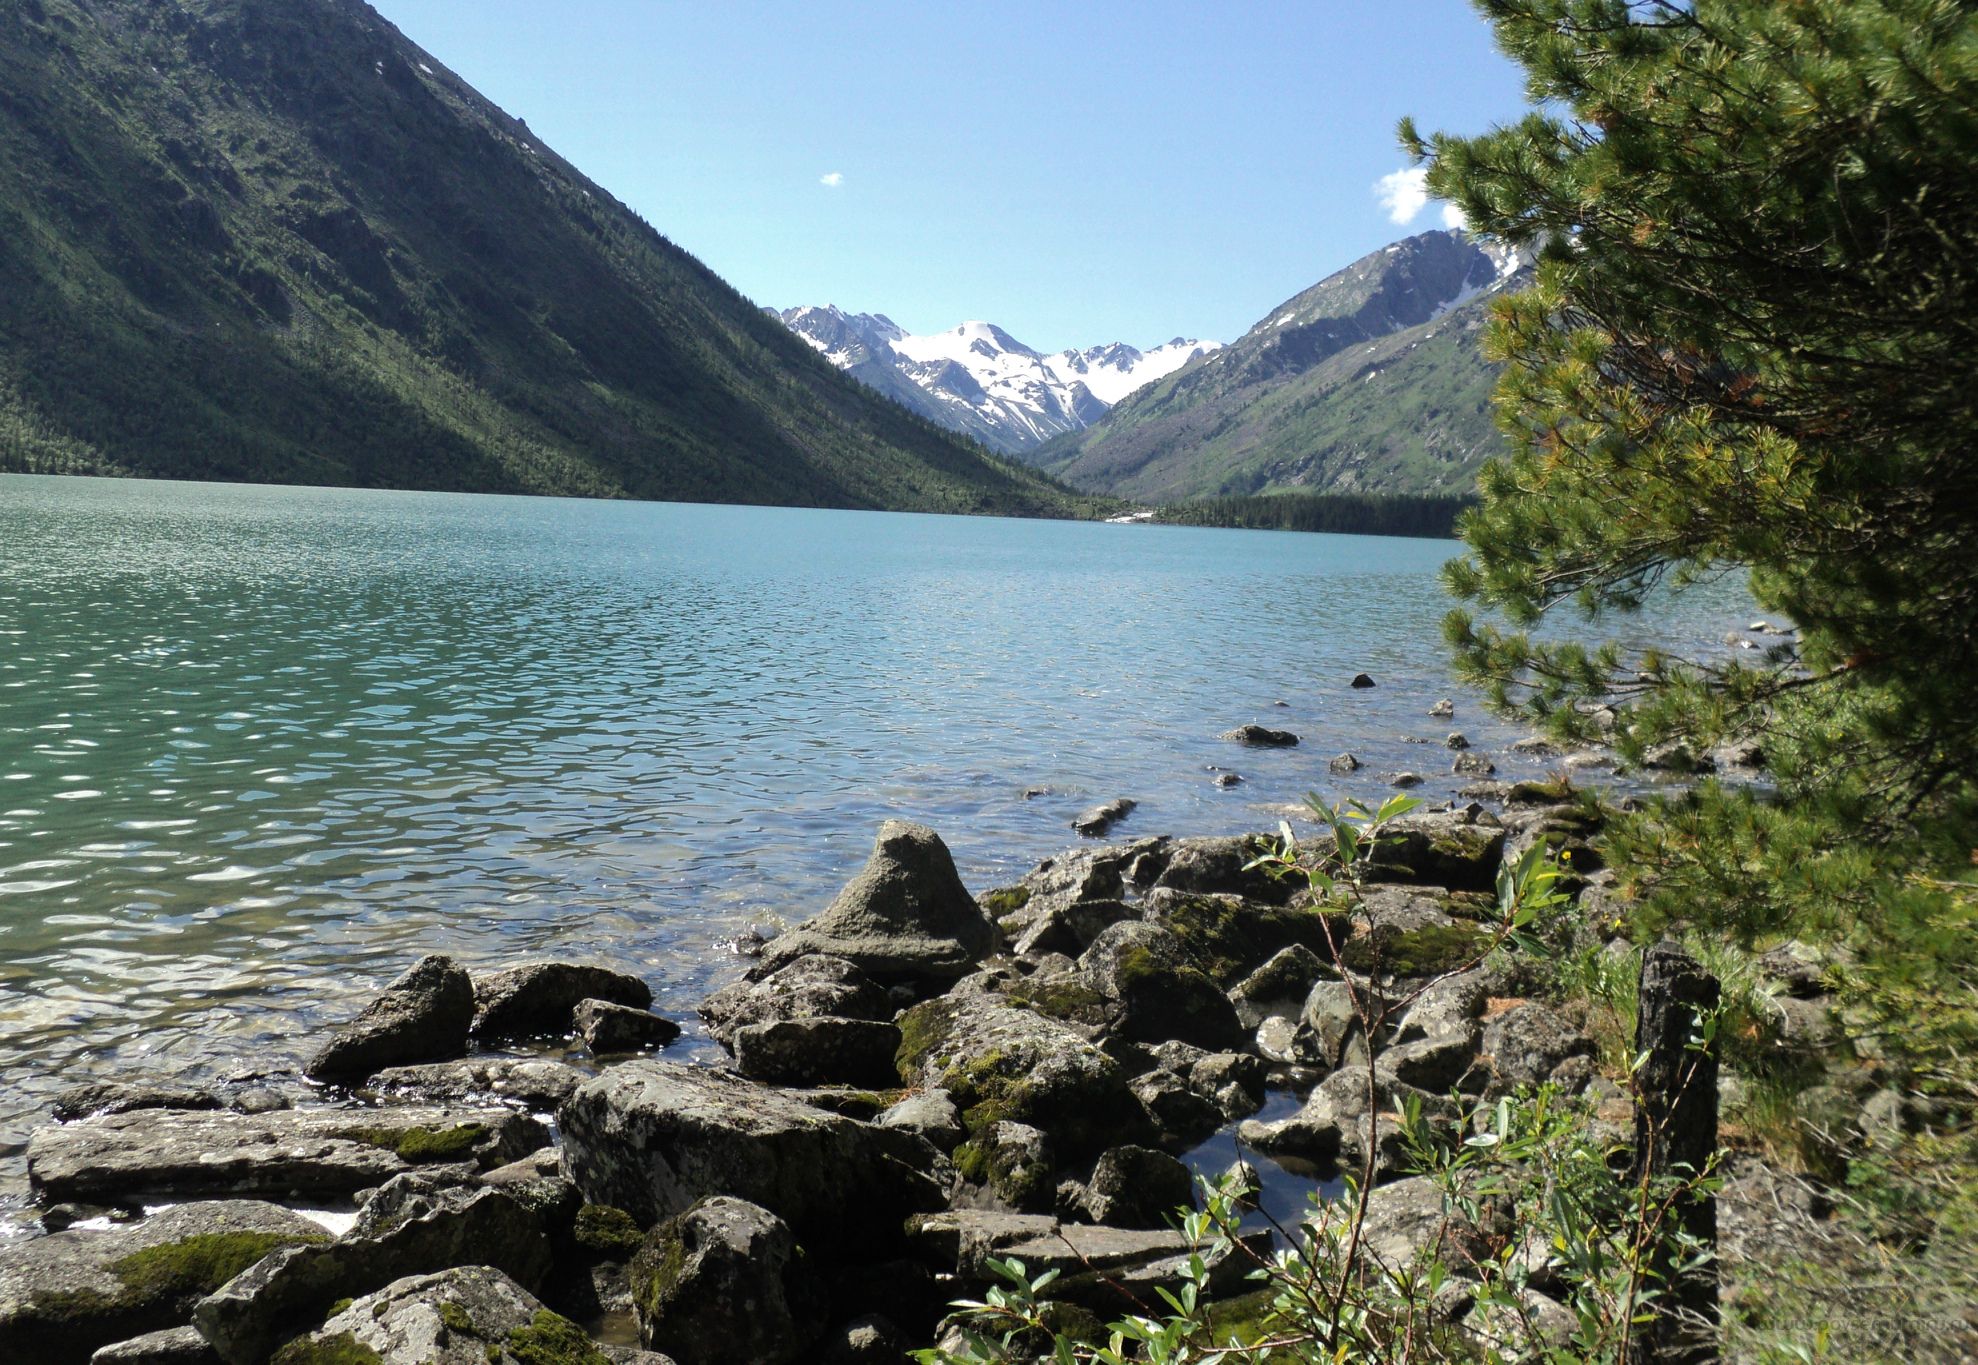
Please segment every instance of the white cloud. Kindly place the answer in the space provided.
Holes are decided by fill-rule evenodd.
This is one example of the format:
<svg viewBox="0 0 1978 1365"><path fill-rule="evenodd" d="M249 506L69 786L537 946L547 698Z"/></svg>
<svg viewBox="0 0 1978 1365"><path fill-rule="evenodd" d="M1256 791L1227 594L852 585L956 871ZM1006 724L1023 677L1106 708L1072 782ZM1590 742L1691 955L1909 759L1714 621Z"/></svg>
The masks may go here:
<svg viewBox="0 0 1978 1365"><path fill-rule="evenodd" d="M1375 182L1373 189L1376 197L1394 224L1405 226L1414 220L1428 203L1429 196L1426 187L1426 168L1416 167L1389 173Z"/></svg>
<svg viewBox="0 0 1978 1365"><path fill-rule="evenodd" d="M832 171L821 176L818 183L829 188L838 188L844 183L844 176L842 172Z"/></svg>
<svg viewBox="0 0 1978 1365"><path fill-rule="evenodd" d="M1455 204L1445 203L1442 208L1442 217L1445 227L1454 230L1467 230L1468 226L1466 217L1461 209Z"/></svg>

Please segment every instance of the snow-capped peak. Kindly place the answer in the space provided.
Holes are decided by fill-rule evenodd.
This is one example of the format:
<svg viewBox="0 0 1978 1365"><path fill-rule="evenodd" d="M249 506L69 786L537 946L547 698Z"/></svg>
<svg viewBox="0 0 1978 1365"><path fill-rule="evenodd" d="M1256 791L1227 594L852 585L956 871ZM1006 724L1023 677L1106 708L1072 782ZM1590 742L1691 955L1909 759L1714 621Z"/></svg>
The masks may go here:
<svg viewBox="0 0 1978 1365"><path fill-rule="evenodd" d="M834 306L791 308L776 315L834 364L929 417L1010 453L1091 424L1127 394L1220 347L1221 343L1176 338L1145 353L1123 342L1043 356L994 324L975 319L935 334L909 334L883 315L849 314Z"/></svg>

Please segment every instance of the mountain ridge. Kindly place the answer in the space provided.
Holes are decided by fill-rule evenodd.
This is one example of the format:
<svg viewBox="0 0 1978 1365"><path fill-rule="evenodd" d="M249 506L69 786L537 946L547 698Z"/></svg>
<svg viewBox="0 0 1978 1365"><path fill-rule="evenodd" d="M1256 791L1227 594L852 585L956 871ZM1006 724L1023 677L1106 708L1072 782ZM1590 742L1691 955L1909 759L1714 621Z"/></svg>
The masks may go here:
<svg viewBox="0 0 1978 1365"><path fill-rule="evenodd" d="M910 409L1007 454L1019 455L1058 434L1084 429L1133 391L1220 347L1220 343L1178 338L1144 352L1120 342L1046 354L1027 346L993 323L972 319L944 332L912 335L884 314L848 313L833 304L766 310L837 367Z"/></svg>
<svg viewBox="0 0 1978 1365"><path fill-rule="evenodd" d="M1059 515L1090 510L1044 478L880 400L842 375L359 0L19 0L0 11L0 469Z"/></svg>
<svg viewBox="0 0 1978 1365"><path fill-rule="evenodd" d="M1477 345L1490 299L1529 280L1527 259L1457 231L1438 230L1409 237L1359 259L1278 305L1231 345L1131 395L1091 427L1053 439L1027 456L1076 487L1151 503L1288 492L1458 495L1471 492L1477 468L1500 447L1489 401L1497 374Z"/></svg>

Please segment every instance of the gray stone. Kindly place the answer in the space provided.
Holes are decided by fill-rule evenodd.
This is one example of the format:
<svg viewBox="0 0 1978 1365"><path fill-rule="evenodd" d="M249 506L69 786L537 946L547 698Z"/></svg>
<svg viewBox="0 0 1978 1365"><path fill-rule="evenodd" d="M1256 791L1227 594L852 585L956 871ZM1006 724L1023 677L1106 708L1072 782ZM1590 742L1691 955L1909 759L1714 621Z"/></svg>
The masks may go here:
<svg viewBox="0 0 1978 1365"><path fill-rule="evenodd" d="M1374 880L1415 884L1455 890L1493 891L1504 848L1505 831L1487 816L1477 820L1464 811L1428 814L1415 813L1387 826L1376 847L1371 874Z"/></svg>
<svg viewBox="0 0 1978 1365"><path fill-rule="evenodd" d="M1315 982L1332 970L1317 953L1303 944L1294 944L1279 951L1230 990L1229 996L1240 1020L1246 1028L1254 1030L1271 1014L1297 1014Z"/></svg>
<svg viewBox="0 0 1978 1365"><path fill-rule="evenodd" d="M1235 742L1254 747L1294 747L1300 742L1298 736L1292 732L1272 729L1253 723L1247 723L1218 735L1219 739Z"/></svg>
<svg viewBox="0 0 1978 1365"><path fill-rule="evenodd" d="M802 1358L820 1332L803 1254L788 1224L767 1210L738 1198L719 1196L704 1199L652 1229L631 1268L633 1298L643 1345L683 1356L699 1365L784 1365Z"/></svg>
<svg viewBox="0 0 1978 1365"><path fill-rule="evenodd" d="M1100 1158L1083 1190L1082 1211L1095 1223L1132 1228L1164 1228L1174 1224L1182 1213L1194 1207L1194 1181L1187 1167L1169 1154L1145 1147L1128 1145L1107 1150Z"/></svg>
<svg viewBox="0 0 1978 1365"><path fill-rule="evenodd" d="M736 1030L748 1025L790 1019L832 1017L881 1020L890 1019L896 1009L886 991L849 960L822 954L811 954L790 959L760 979L745 980L720 989L703 1001L699 1009L715 1039L730 1047Z"/></svg>
<svg viewBox="0 0 1978 1365"><path fill-rule="evenodd" d="M810 1018L751 1024L736 1031L732 1042L737 1068L745 1076L778 1084L813 1086L833 1083L882 1089L897 1083L895 1058L901 1039L899 1027L889 1022L835 1018Z"/></svg>
<svg viewBox="0 0 1978 1365"><path fill-rule="evenodd" d="M1029 1124L1000 1121L988 1125L957 1153L956 1166L967 1183L959 1188L953 1202L960 1207L980 1207L1028 1213L1048 1212L1053 1208L1055 1191L1055 1154L1048 1134Z"/></svg>
<svg viewBox="0 0 1978 1365"><path fill-rule="evenodd" d="M820 1365L894 1365L906 1358L909 1343L902 1329L886 1317L876 1314L865 1314L831 1330L819 1344Z"/></svg>
<svg viewBox="0 0 1978 1365"><path fill-rule="evenodd" d="M479 1189L438 1185L416 1176L401 1176L384 1185L364 1206L350 1234L334 1242L294 1247L270 1255L202 1299L194 1313L195 1325L228 1365L258 1365L300 1327L319 1320L334 1303L380 1290L402 1279L467 1266L491 1266L529 1289L541 1286L551 1266L551 1244L538 1220L512 1189Z"/></svg>
<svg viewBox="0 0 1978 1365"><path fill-rule="evenodd" d="M1459 1037L1474 1045L1482 1014L1490 994L1490 975L1482 969L1473 969L1436 982L1422 991L1403 1015L1395 1033L1395 1042L1403 1044L1431 1038Z"/></svg>
<svg viewBox="0 0 1978 1365"><path fill-rule="evenodd" d="M916 1005L899 1019L904 1041L898 1057L900 1081L910 1086L947 1089L964 1111L993 1103L996 1116L1030 1124L1050 1132L1067 1157L1098 1151L1129 1136L1119 1130L1140 1112L1127 1089L1121 1062L1093 1043L1089 1030L1015 1005L999 995L948 995Z"/></svg>
<svg viewBox="0 0 1978 1365"><path fill-rule="evenodd" d="M1460 1034L1444 1034L1387 1047L1380 1055L1381 1066L1392 1071L1398 1080L1424 1090L1440 1093L1455 1088L1465 1088L1476 1079L1477 1055L1474 1039Z"/></svg>
<svg viewBox="0 0 1978 1365"><path fill-rule="evenodd" d="M1556 1069L1570 1057L1592 1057L1595 1048L1590 1038L1551 1008L1538 1002L1523 1002L1483 1024L1480 1049L1490 1060L1493 1074L1492 1093L1505 1093L1522 1086L1536 1086L1552 1078Z"/></svg>
<svg viewBox="0 0 1978 1365"><path fill-rule="evenodd" d="M1233 772L1224 772L1214 775L1213 784L1220 788L1230 788L1241 784L1244 780L1241 775Z"/></svg>
<svg viewBox="0 0 1978 1365"><path fill-rule="evenodd" d="M138 1222L102 1230L74 1229L39 1238L0 1244L0 1361L86 1362L97 1348L190 1323L194 1302L212 1284L176 1283L173 1276L123 1278L115 1268L131 1256L158 1257L193 1238L232 1240L231 1254L209 1258L215 1274L231 1273L281 1245L325 1238L322 1228L299 1215L269 1203L241 1200L182 1204Z"/></svg>
<svg viewBox="0 0 1978 1365"><path fill-rule="evenodd" d="M127 1201L139 1196L337 1196L378 1185L425 1162L450 1162L471 1171L505 1164L547 1144L549 1136L540 1124L508 1108L407 1106L375 1109L313 1109L246 1115L225 1112L142 1110L38 1130L30 1139L27 1153L30 1181L42 1200Z"/></svg>
<svg viewBox="0 0 1978 1365"><path fill-rule="evenodd" d="M1374 679L1366 673L1358 673L1350 680L1350 687L1357 689L1373 688L1377 685Z"/></svg>
<svg viewBox="0 0 1978 1365"><path fill-rule="evenodd" d="M948 850L935 831L924 826L895 820L884 822L867 865L816 920L772 942L750 977L759 980L792 959L812 952L845 958L881 984L903 981L951 981L964 975L996 946L997 928L963 887Z"/></svg>
<svg viewBox="0 0 1978 1365"><path fill-rule="evenodd" d="M1154 884L1161 890L1190 894L1230 894L1278 905L1289 899L1293 889L1289 883L1278 881L1262 869L1248 867L1266 847L1256 835L1227 837L1189 838L1174 841L1166 863Z"/></svg>
<svg viewBox="0 0 1978 1365"><path fill-rule="evenodd" d="M1299 1062L1305 1054L1301 1045L1303 1038L1298 1022L1284 1015L1272 1015L1261 1022L1253 1038L1253 1045L1262 1056L1270 1061L1289 1064Z"/></svg>
<svg viewBox="0 0 1978 1365"><path fill-rule="evenodd" d="M931 1088L910 1094L882 1112L874 1121L878 1126L899 1129L916 1134L944 1153L952 1153L966 1135L959 1108L945 1089Z"/></svg>
<svg viewBox="0 0 1978 1365"><path fill-rule="evenodd" d="M1248 1120L1238 1128L1240 1138L1267 1155L1289 1157L1323 1166L1337 1165L1356 1172L1365 1165L1370 1139L1377 1140L1376 1173L1391 1170L1406 1154L1400 1134L1399 1109L1404 1100L1415 1099L1429 1115L1446 1115L1449 1106L1437 1097L1401 1082L1383 1068L1374 1072L1374 1108L1369 1107L1369 1074L1366 1066L1347 1066L1330 1074L1311 1094L1299 1112L1271 1124Z"/></svg>
<svg viewBox="0 0 1978 1365"><path fill-rule="evenodd" d="M576 1068L547 1059L487 1056L452 1062L388 1068L374 1074L363 1088L378 1093L440 1102L512 1100L539 1111L554 1111L585 1078Z"/></svg>
<svg viewBox="0 0 1978 1365"><path fill-rule="evenodd" d="M1445 747L1458 751L1470 749L1470 741L1461 732L1450 732L1445 739Z"/></svg>
<svg viewBox="0 0 1978 1365"><path fill-rule="evenodd" d="M611 1001L588 998L577 1003L572 1013L572 1022L577 1036L593 1055L623 1054L661 1048L678 1038L681 1032L680 1026L671 1020L654 1014L648 1008L634 1007Z"/></svg>
<svg viewBox="0 0 1978 1365"><path fill-rule="evenodd" d="M1164 1143L1192 1145L1214 1133L1224 1123L1225 1113L1215 1100L1204 1096L1186 1079L1166 1070L1156 1070L1134 1078L1128 1087Z"/></svg>
<svg viewBox="0 0 1978 1365"><path fill-rule="evenodd" d="M653 998L649 986L636 976L599 966L559 961L541 961L516 965L475 979L473 1035L485 1043L569 1036L573 1030L573 1012L580 1002L591 998L642 1010L650 1007Z"/></svg>
<svg viewBox="0 0 1978 1365"><path fill-rule="evenodd" d="M1119 1035L1135 1041L1150 1042L1179 1039L1214 1051L1241 1045L1246 1033L1229 999L1213 981L1190 963L1187 951L1172 931L1144 922L1122 922L1104 930L1079 960L1079 971L1120 1010Z"/></svg>
<svg viewBox="0 0 1978 1365"><path fill-rule="evenodd" d="M1474 1277L1479 1258L1488 1255L1491 1239L1509 1230L1509 1222L1494 1205L1483 1205L1481 1226L1448 1201L1442 1189L1429 1177L1416 1175L1379 1186L1371 1193L1361 1231L1363 1247L1375 1263L1391 1271L1405 1270L1423 1253L1437 1254L1454 1274Z"/></svg>
<svg viewBox="0 0 1978 1365"><path fill-rule="evenodd" d="M59 1093L50 1107L54 1118L64 1122L92 1116L124 1113L142 1109L212 1110L224 1107L220 1097L208 1090L159 1084L100 1081L73 1086Z"/></svg>
<svg viewBox="0 0 1978 1365"><path fill-rule="evenodd" d="M149 1333L100 1348L90 1358L90 1365L220 1365L220 1358L194 1328L186 1326Z"/></svg>
<svg viewBox="0 0 1978 1365"><path fill-rule="evenodd" d="M354 1357L353 1347L368 1349L384 1365L512 1365L513 1334L541 1340L549 1329L582 1341L582 1333L566 1320L551 1314L533 1294L494 1267L472 1266L401 1279L358 1299L306 1336L325 1355L338 1348Z"/></svg>
<svg viewBox="0 0 1978 1365"><path fill-rule="evenodd" d="M1439 700L1432 704L1426 713L1433 718L1446 719L1454 716L1455 710L1453 700L1445 698Z"/></svg>
<svg viewBox="0 0 1978 1365"><path fill-rule="evenodd" d="M1328 770L1335 774L1349 774L1358 770L1363 766L1360 760L1349 751L1335 756L1328 763Z"/></svg>
<svg viewBox="0 0 1978 1365"><path fill-rule="evenodd" d="M1034 960L1048 953L1061 953L1074 957L1084 952L1105 928L1136 916L1134 908L1117 899L1079 901L1067 906L1054 906L1033 917L1011 947L1015 956Z"/></svg>
<svg viewBox="0 0 1978 1365"><path fill-rule="evenodd" d="M466 971L443 955L428 955L396 979L350 1023L337 1031L304 1066L305 1073L313 1079L342 1083L357 1081L385 1067L448 1059L463 1054L474 1015L474 986Z"/></svg>
<svg viewBox="0 0 1978 1365"><path fill-rule="evenodd" d="M1137 807L1137 802L1127 798L1117 798L1086 810L1078 815L1071 824L1074 831L1086 837L1100 837Z"/></svg>
<svg viewBox="0 0 1978 1365"><path fill-rule="evenodd" d="M1239 1118L1254 1112L1264 1101L1268 1070L1262 1059L1248 1053L1229 1052L1211 1055L1197 1062L1188 1072L1188 1083L1193 1091L1214 1103L1226 1118Z"/></svg>
<svg viewBox="0 0 1978 1365"><path fill-rule="evenodd" d="M1473 751L1460 752L1452 764L1451 772L1460 775L1480 777L1488 777L1496 772L1495 764L1486 755Z"/></svg>
<svg viewBox="0 0 1978 1365"><path fill-rule="evenodd" d="M1389 784L1395 788L1406 789L1422 786L1426 780L1421 774L1410 771L1404 771L1394 775Z"/></svg>
<svg viewBox="0 0 1978 1365"><path fill-rule="evenodd" d="M684 1210L703 1197L725 1193L760 1205L787 1221L805 1245L818 1253L852 1246L868 1254L896 1239L906 1215L938 1206L943 1191L933 1172L941 1158L923 1139L908 1131L863 1123L814 1107L797 1092L759 1085L733 1073L652 1058L622 1063L582 1086L560 1112L565 1169L589 1201L624 1209L644 1226Z"/></svg>

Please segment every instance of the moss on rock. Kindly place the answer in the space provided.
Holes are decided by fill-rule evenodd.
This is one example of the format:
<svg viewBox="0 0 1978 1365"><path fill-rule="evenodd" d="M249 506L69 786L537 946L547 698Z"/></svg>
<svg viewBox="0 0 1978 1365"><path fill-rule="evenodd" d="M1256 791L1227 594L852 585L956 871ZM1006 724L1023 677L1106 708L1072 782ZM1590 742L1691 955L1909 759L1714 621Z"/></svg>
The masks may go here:
<svg viewBox="0 0 1978 1365"><path fill-rule="evenodd" d="M507 1353L520 1365L611 1365L611 1361L576 1323L544 1308L537 1312L529 1325L510 1329L506 1345Z"/></svg>
<svg viewBox="0 0 1978 1365"><path fill-rule="evenodd" d="M1299 943L1323 957L1331 956L1324 922L1328 912L1312 906L1282 906L1227 897L1193 896L1174 899L1164 908L1159 922L1179 939L1195 965L1220 986L1230 986L1285 948Z"/></svg>
<svg viewBox="0 0 1978 1365"><path fill-rule="evenodd" d="M635 1254L644 1241L644 1234L628 1212L612 1206L587 1203L580 1208L574 1222L574 1238L578 1245L599 1255L625 1257Z"/></svg>
<svg viewBox="0 0 1978 1365"><path fill-rule="evenodd" d="M1013 914L1027 906L1032 894L1030 888L1019 884L995 889L984 893L978 899L978 904L992 918L998 919Z"/></svg>
<svg viewBox="0 0 1978 1365"><path fill-rule="evenodd" d="M130 1297L146 1299L210 1293L278 1247L328 1242L328 1236L298 1236L267 1232L238 1231L200 1234L177 1241L139 1250L112 1263L108 1269L127 1287Z"/></svg>
<svg viewBox="0 0 1978 1365"><path fill-rule="evenodd" d="M1109 1018L1108 1002L1102 994L1084 981L1068 974L1039 981L1021 981L1004 992L1011 1003L1060 1020L1091 1026L1101 1025Z"/></svg>
<svg viewBox="0 0 1978 1365"><path fill-rule="evenodd" d="M348 1332L321 1339L305 1337L292 1341L283 1347L271 1358L270 1365L382 1365L382 1359L376 1351L360 1342Z"/></svg>
<svg viewBox="0 0 1978 1365"><path fill-rule="evenodd" d="M1485 955L1492 941L1491 932L1475 924L1474 923L1430 924L1408 929L1379 926L1341 946L1341 958L1345 965L1356 972L1418 978L1456 970Z"/></svg>

